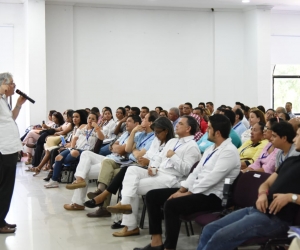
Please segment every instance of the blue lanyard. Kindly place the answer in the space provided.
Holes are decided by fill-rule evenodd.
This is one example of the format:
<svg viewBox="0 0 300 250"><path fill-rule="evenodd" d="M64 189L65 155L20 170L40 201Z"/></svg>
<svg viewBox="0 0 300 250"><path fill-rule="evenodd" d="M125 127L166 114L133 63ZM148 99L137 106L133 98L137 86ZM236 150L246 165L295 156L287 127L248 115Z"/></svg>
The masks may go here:
<svg viewBox="0 0 300 250"><path fill-rule="evenodd" d="M203 164L204 167L205 164L212 156L218 149L219 148L215 149L210 155L208 155Z"/></svg>
<svg viewBox="0 0 300 250"><path fill-rule="evenodd" d="M241 122L239 123L234 127L232 128L235 129L241 125Z"/></svg>
<svg viewBox="0 0 300 250"><path fill-rule="evenodd" d="M269 154L268 155L268 150L272 147L272 143L268 148L265 153L264 152L260 158L261 159L267 158Z"/></svg>
<svg viewBox="0 0 300 250"><path fill-rule="evenodd" d="M142 145L153 136L154 136L154 133L152 134L139 144L138 148Z"/></svg>
<svg viewBox="0 0 300 250"><path fill-rule="evenodd" d="M127 136L123 141L122 143L121 141L121 145L123 145L126 140L130 135L129 133Z"/></svg>
<svg viewBox="0 0 300 250"><path fill-rule="evenodd" d="M88 143L88 140L92 132L93 132L94 128L93 128L88 135L88 128L86 132L86 138Z"/></svg>
<svg viewBox="0 0 300 250"><path fill-rule="evenodd" d="M188 142L195 139L192 139L177 146L177 145L180 139L179 138L175 146L174 146L173 150L175 152L179 147L185 144ZM176 147L177 146L177 147Z"/></svg>

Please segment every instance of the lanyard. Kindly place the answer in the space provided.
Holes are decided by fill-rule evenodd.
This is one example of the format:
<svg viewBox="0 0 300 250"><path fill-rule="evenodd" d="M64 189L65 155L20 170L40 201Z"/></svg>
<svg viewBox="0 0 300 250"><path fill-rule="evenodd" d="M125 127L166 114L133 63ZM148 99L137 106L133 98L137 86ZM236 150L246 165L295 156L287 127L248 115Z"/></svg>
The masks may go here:
<svg viewBox="0 0 300 250"><path fill-rule="evenodd" d="M153 133L143 141L138 145L138 148L142 145L153 136L154 136L154 133Z"/></svg>
<svg viewBox="0 0 300 250"><path fill-rule="evenodd" d="M254 146L255 145L251 144L249 145L242 150L241 149L240 156L244 154L242 153L247 149Z"/></svg>
<svg viewBox="0 0 300 250"><path fill-rule="evenodd" d="M203 164L204 167L205 164L212 156L218 149L219 148L215 149L212 153L208 155Z"/></svg>
<svg viewBox="0 0 300 250"><path fill-rule="evenodd" d="M88 143L88 140L92 132L93 132L94 128L93 128L88 135L88 128L86 132L86 138Z"/></svg>
<svg viewBox="0 0 300 250"><path fill-rule="evenodd" d="M173 149L174 152L181 146L192 140L195 140L193 139L192 139L177 146L178 143L180 139L179 138L176 144Z"/></svg>
<svg viewBox="0 0 300 250"><path fill-rule="evenodd" d="M241 125L241 122L238 123L238 124L233 127L233 129L235 129Z"/></svg>
<svg viewBox="0 0 300 250"><path fill-rule="evenodd" d="M272 147L272 143L268 148L265 153L264 152L260 158L261 159L267 158L269 154L268 155L268 150Z"/></svg>
<svg viewBox="0 0 300 250"><path fill-rule="evenodd" d="M121 141L121 145L123 145L128 137L130 136L129 132L127 136L123 141L122 143Z"/></svg>

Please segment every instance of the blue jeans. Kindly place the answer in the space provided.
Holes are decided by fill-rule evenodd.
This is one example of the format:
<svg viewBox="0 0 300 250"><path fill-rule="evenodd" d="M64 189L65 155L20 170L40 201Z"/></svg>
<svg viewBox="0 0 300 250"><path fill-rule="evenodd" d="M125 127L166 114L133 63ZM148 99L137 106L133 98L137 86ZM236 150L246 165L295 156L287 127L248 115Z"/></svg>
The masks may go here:
<svg viewBox="0 0 300 250"><path fill-rule="evenodd" d="M276 216L273 215L269 216L252 207L241 209L231 213L228 215L220 219L205 226L203 230L197 250L227 250L234 249L244 242L255 237L271 237L286 233L288 230L288 223L281 220Z"/></svg>
<svg viewBox="0 0 300 250"><path fill-rule="evenodd" d="M80 156L80 155L83 151L84 150L75 149L80 152L78 157L74 157L72 156L70 151L68 149L63 151L59 154L63 157L60 161L55 161L55 163L52 178L53 181L58 181L58 179L62 170L62 166L63 164L66 165L76 161Z"/></svg>
<svg viewBox="0 0 300 250"><path fill-rule="evenodd" d="M111 144L107 144L105 145L100 148L99 155L107 156L108 155L112 153L109 149L109 145Z"/></svg>

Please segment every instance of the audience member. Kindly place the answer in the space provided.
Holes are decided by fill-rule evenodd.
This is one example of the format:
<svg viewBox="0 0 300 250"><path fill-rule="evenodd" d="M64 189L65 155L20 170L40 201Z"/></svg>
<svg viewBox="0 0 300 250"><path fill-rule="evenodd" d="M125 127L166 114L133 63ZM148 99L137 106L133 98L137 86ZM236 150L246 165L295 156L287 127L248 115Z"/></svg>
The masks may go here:
<svg viewBox="0 0 300 250"><path fill-rule="evenodd" d="M233 128L235 132L239 135L240 138L241 136L247 129L242 121L243 121L244 116L243 112L240 108L236 108L238 109L235 109L234 114L235 112L235 121L233 125Z"/></svg>
<svg viewBox="0 0 300 250"><path fill-rule="evenodd" d="M149 111L149 108L145 106L141 107L140 115L141 119L144 119L147 113L148 115Z"/></svg>
<svg viewBox="0 0 300 250"><path fill-rule="evenodd" d="M270 119L275 117L274 113L275 115L275 110L273 109L268 109L265 114L265 119L267 123Z"/></svg>
<svg viewBox="0 0 300 250"><path fill-rule="evenodd" d="M179 109L175 107L174 107L170 108L170 109L168 113L168 117L171 122L172 122L174 130L175 132L176 126L177 124L180 119L179 116L180 116L179 111Z"/></svg>
<svg viewBox="0 0 300 250"><path fill-rule="evenodd" d="M258 109L264 113L262 114L265 114L265 110L264 106L260 105L256 107L258 108Z"/></svg>
<svg viewBox="0 0 300 250"><path fill-rule="evenodd" d="M215 114L214 113L214 104L211 102L206 102L206 108L209 110L211 115Z"/></svg>
<svg viewBox="0 0 300 250"><path fill-rule="evenodd" d="M164 110L162 110L161 112L160 110L159 116L162 117L168 117L168 111Z"/></svg>
<svg viewBox="0 0 300 250"><path fill-rule="evenodd" d="M162 107L158 106L155 108L155 110L159 115L160 113L163 109Z"/></svg>
<svg viewBox="0 0 300 250"><path fill-rule="evenodd" d="M291 102L287 102L285 106L286 111L290 118L292 118L296 117L295 114L292 113L292 103Z"/></svg>
<svg viewBox="0 0 300 250"><path fill-rule="evenodd" d="M285 121L289 121L290 119L290 115L289 117L288 113L278 113L278 116L276 117L280 118Z"/></svg>
<svg viewBox="0 0 300 250"><path fill-rule="evenodd" d="M198 105L198 107L204 109L205 107L205 103L204 102L200 102Z"/></svg>

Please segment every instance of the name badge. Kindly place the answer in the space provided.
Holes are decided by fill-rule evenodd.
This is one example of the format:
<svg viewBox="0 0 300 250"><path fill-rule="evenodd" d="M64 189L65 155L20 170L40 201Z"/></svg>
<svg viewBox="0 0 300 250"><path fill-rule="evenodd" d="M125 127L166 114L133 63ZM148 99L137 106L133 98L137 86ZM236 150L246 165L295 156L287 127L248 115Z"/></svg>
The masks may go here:
<svg viewBox="0 0 300 250"><path fill-rule="evenodd" d="M89 144L85 144L83 148L85 150L89 150L90 146Z"/></svg>

